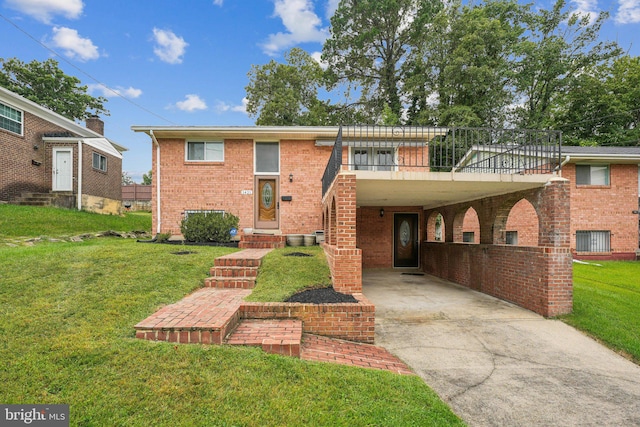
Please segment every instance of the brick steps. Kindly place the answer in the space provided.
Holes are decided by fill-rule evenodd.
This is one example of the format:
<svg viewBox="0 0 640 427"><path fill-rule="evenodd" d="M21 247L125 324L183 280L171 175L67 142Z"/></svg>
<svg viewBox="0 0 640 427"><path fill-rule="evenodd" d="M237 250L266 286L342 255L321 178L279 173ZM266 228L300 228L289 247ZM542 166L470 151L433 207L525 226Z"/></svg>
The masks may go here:
<svg viewBox="0 0 640 427"><path fill-rule="evenodd" d="M274 319L244 319L228 337L225 342L230 345L237 345L258 346L268 353L277 354L296 357L300 357L302 334L302 321L293 319L280 320Z"/></svg>
<svg viewBox="0 0 640 427"><path fill-rule="evenodd" d="M246 249L263 249L284 248L286 245L286 236L282 235L253 234L252 234L247 235L243 235L239 243L239 248Z"/></svg>
<svg viewBox="0 0 640 427"><path fill-rule="evenodd" d="M206 278L204 282L205 287L218 288L251 289L255 287L256 279L259 267L262 259L271 249L246 249L242 251L224 256L215 259L214 265L210 270L210 277Z"/></svg>

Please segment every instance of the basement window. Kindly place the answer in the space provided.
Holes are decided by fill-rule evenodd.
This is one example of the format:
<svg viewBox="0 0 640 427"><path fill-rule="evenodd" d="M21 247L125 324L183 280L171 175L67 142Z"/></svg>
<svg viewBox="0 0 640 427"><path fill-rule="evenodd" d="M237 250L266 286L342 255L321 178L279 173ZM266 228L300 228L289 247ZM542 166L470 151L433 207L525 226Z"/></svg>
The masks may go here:
<svg viewBox="0 0 640 427"><path fill-rule="evenodd" d="M221 214L224 218L225 212L224 210L185 210L183 213L185 220L189 215L194 214L204 214L205 216L209 214Z"/></svg>
<svg viewBox="0 0 640 427"><path fill-rule="evenodd" d="M475 237L474 232L463 232L463 236L462 236L464 244L465 243L474 243Z"/></svg>
<svg viewBox="0 0 640 427"><path fill-rule="evenodd" d="M505 239L505 243L508 245L518 245L518 232L516 231L506 231Z"/></svg>
<svg viewBox="0 0 640 427"><path fill-rule="evenodd" d="M107 159L105 156L95 152L93 154L93 168L103 172L107 172Z"/></svg>
<svg viewBox="0 0 640 427"><path fill-rule="evenodd" d="M590 231L580 230L576 232L576 252L610 252L610 231Z"/></svg>

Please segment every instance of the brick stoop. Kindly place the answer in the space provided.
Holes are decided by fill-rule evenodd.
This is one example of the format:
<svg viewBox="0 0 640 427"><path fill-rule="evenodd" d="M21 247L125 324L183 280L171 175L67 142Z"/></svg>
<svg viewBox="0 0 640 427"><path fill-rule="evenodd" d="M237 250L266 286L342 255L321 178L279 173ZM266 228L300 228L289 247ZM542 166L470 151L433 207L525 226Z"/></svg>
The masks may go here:
<svg viewBox="0 0 640 427"><path fill-rule="evenodd" d="M286 245L286 236L282 235L256 234L246 234L242 236L238 246L239 248L248 249L263 249L284 248Z"/></svg>
<svg viewBox="0 0 640 427"><path fill-rule="evenodd" d="M210 277L206 278L204 282L205 287L222 288L251 289L255 287L257 274L262 258L272 249L247 249L214 259L214 265L210 270Z"/></svg>
<svg viewBox="0 0 640 427"><path fill-rule="evenodd" d="M258 346L268 353L277 354L296 357L300 357L302 333L302 321L290 319L285 320L269 319L262 320L252 319L244 319L228 337L225 342L230 345L237 345Z"/></svg>

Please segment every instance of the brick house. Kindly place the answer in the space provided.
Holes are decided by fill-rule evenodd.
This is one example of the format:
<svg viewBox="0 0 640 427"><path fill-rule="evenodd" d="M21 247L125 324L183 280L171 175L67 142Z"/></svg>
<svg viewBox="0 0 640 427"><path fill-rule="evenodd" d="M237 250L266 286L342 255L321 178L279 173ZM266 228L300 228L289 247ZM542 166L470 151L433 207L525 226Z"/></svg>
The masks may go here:
<svg viewBox="0 0 640 427"><path fill-rule="evenodd" d="M521 305L548 317L572 311L572 275L569 216L570 212L570 181L559 176L560 134L552 131L507 131L503 130L360 126L338 127L277 127L133 126L131 130L148 134L152 145L153 198L152 202L153 232L179 234L182 217L192 211L226 211L240 217L241 245L257 237L312 233L323 229L325 240L323 246L331 270L334 289L344 293L362 292L362 268L418 269ZM494 145L498 141L517 141L522 147L545 151L544 160L519 171L505 168L488 172L476 165L459 172L455 167L474 144ZM537 227L531 231L531 246L506 245L509 213L519 203L528 203ZM466 243L463 227L467 211L476 212L478 229L477 244Z"/></svg>
<svg viewBox="0 0 640 427"><path fill-rule="evenodd" d="M586 147L564 146L562 150L562 164L561 175L570 181L571 218L570 245L574 259L621 260L636 260L640 245L639 217L640 159L640 147ZM506 228L507 243L525 246L535 245L535 237L538 232L538 225L532 205L523 200L511 210ZM474 237L478 235L478 221L476 211L470 210L465 217L463 228L466 242L474 242ZM526 163L523 157L509 153L513 157L518 157L522 163ZM505 155L499 160L505 162Z"/></svg>
<svg viewBox="0 0 640 427"><path fill-rule="evenodd" d="M85 127L12 92L0 86L0 201L29 204L49 204L98 212L115 214L121 212L121 188L122 154L126 149L104 137L104 123L97 116L88 119Z"/></svg>

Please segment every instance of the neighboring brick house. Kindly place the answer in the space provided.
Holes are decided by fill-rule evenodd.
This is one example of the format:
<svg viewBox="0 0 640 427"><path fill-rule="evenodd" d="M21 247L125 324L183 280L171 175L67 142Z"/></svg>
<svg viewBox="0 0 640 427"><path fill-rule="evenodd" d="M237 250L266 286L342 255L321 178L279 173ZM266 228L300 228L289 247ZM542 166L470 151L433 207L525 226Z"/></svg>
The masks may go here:
<svg viewBox="0 0 640 427"><path fill-rule="evenodd" d="M570 181L571 219L571 251L575 259L622 260L636 260L640 245L639 216L640 160L640 147L586 147L564 146L562 150L562 176ZM523 200L514 207L509 216L506 231L507 243L523 246L535 245L538 227L538 223L535 212L530 203ZM467 241L473 242L478 233L477 213L470 211L465 218L463 229Z"/></svg>
<svg viewBox="0 0 640 427"><path fill-rule="evenodd" d="M418 269L513 302L547 316L570 312L572 307L572 276L569 217L569 182L558 175L555 169L559 162L560 134L552 131L516 131L414 127L351 126L347 127L227 127L205 126L133 126L132 130L149 134L152 153L152 215L154 232L179 235L181 218L193 211L224 211L239 216L241 244L264 238L324 231L324 249L331 271L334 288L342 293L362 293L362 268ZM514 171L512 166L488 172L469 164L462 173L454 167L469 148L480 141L493 145L496 140L517 140L525 149L545 140L547 153L555 161L538 164L529 163L525 170ZM530 203L539 227L529 231L533 246L506 245L508 215L517 204ZM464 214L471 209L476 212L478 228L476 246L463 242Z"/></svg>
<svg viewBox="0 0 640 427"><path fill-rule="evenodd" d="M50 203L55 205L104 213L116 214L121 212L121 190L122 154L126 149L104 137L104 123L97 117L88 118L86 128L0 86L0 201L32 203L38 200L40 204Z"/></svg>

